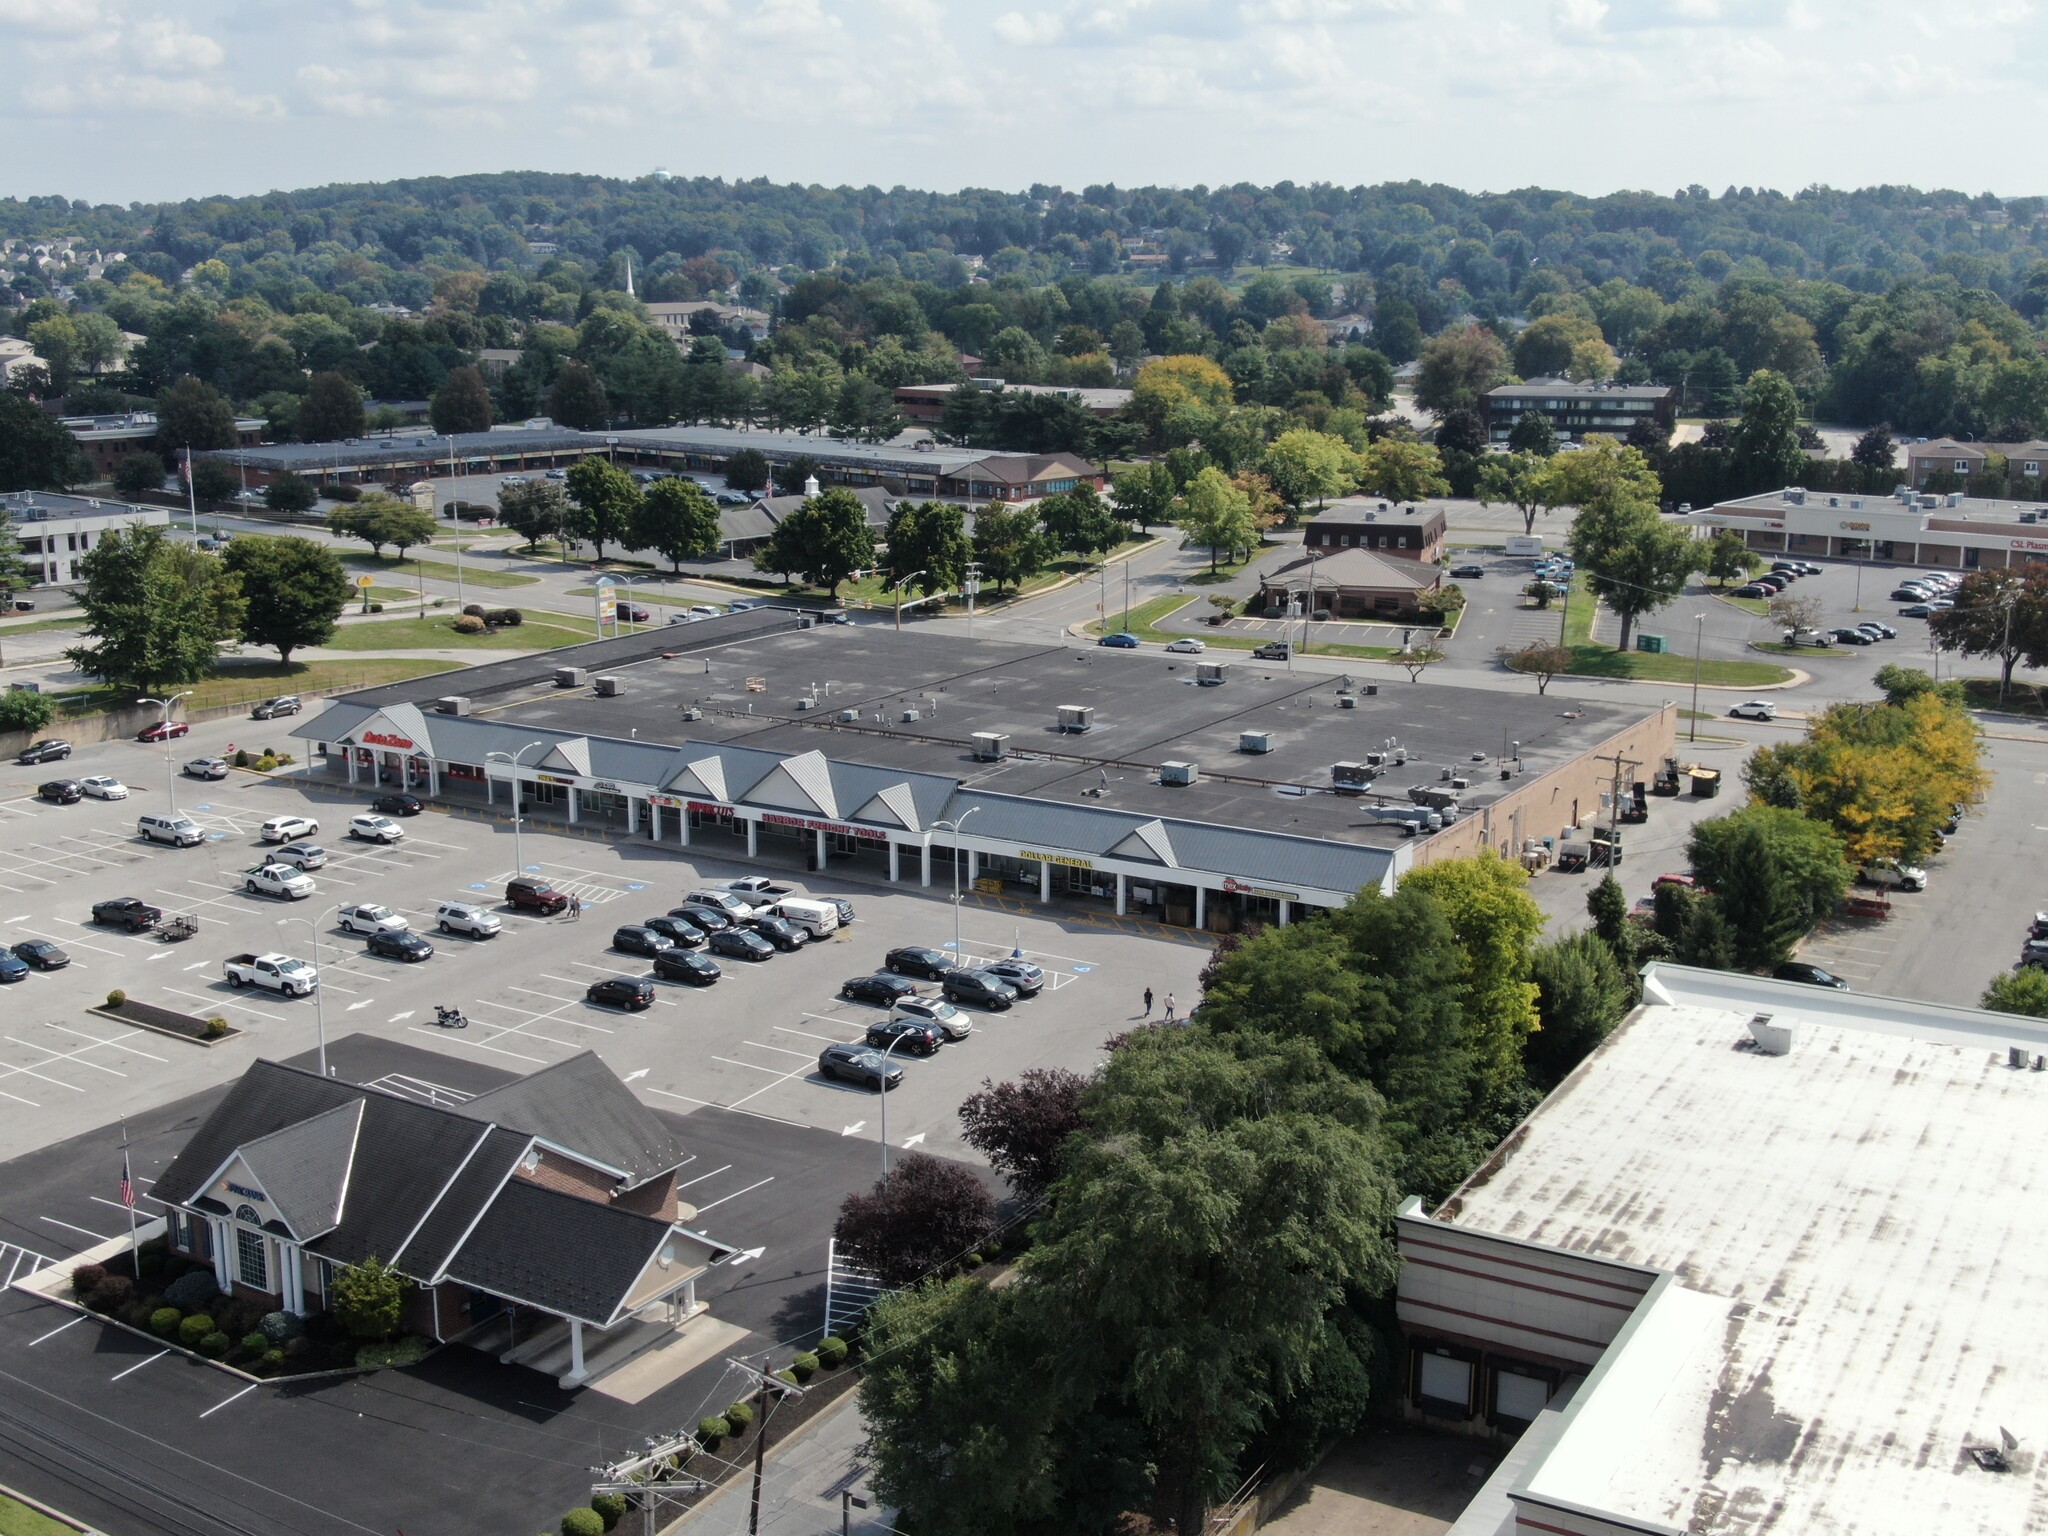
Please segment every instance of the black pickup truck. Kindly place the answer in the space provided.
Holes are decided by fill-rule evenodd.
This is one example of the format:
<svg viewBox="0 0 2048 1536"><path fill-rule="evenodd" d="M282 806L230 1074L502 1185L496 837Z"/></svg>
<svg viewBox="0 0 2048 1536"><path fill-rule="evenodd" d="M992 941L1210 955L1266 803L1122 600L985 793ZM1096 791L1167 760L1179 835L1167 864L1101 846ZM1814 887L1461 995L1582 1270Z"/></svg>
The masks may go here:
<svg viewBox="0 0 2048 1536"><path fill-rule="evenodd" d="M161 909L137 898L125 897L95 903L92 908L92 921L97 924L122 928L131 933L139 933L155 927L163 917Z"/></svg>

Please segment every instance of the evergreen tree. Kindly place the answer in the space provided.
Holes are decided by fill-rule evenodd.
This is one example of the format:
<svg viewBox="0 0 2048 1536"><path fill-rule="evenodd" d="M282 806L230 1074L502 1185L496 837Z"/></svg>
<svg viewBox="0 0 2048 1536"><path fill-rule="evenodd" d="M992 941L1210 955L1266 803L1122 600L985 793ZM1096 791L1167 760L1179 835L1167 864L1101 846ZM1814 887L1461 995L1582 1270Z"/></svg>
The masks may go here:
<svg viewBox="0 0 2048 1536"><path fill-rule="evenodd" d="M330 442L362 436L366 429L366 417L362 393L355 383L344 375L331 370L316 372L311 376L307 394L298 412L297 431L302 440L315 443Z"/></svg>
<svg viewBox="0 0 2048 1536"><path fill-rule="evenodd" d="M1556 1085L1615 1028L1634 1001L1629 978L1615 958L1613 948L1595 932L1582 931L1537 947L1530 956L1530 970L1536 988L1540 1027L1526 1039L1525 1058L1531 1083L1546 1090Z"/></svg>
<svg viewBox="0 0 2048 1536"><path fill-rule="evenodd" d="M450 371L430 401L429 418L435 432L443 434L487 432L492 424L492 412L489 392L479 371L473 367L460 367Z"/></svg>

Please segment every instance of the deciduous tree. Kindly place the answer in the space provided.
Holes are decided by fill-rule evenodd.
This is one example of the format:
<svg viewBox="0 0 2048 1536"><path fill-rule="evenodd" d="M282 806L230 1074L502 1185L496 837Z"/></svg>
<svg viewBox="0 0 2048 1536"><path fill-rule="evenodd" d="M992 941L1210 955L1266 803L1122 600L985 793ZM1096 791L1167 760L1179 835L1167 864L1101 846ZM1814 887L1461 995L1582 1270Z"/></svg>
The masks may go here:
<svg viewBox="0 0 2048 1536"><path fill-rule="evenodd" d="M166 467L161 457L153 452L143 451L126 455L113 467L112 480L115 491L132 501L148 493L160 491L167 477Z"/></svg>
<svg viewBox="0 0 2048 1536"><path fill-rule="evenodd" d="M329 514L328 528L338 536L362 539L379 556L386 543L395 546L400 559L411 546L430 543L439 529L432 514L413 507L410 503L384 492L372 492L355 503L338 506Z"/></svg>
<svg viewBox="0 0 2048 1536"><path fill-rule="evenodd" d="M351 596L351 581L334 550L303 537L243 535L231 540L221 559L239 580L244 604L239 633L244 643L277 649L282 662L289 664L293 650L325 644L334 634L337 620Z"/></svg>
<svg viewBox="0 0 2048 1536"><path fill-rule="evenodd" d="M307 442L333 442L362 435L367 427L362 391L344 374L329 370L313 373L298 416L298 435Z"/></svg>
<svg viewBox="0 0 2048 1536"><path fill-rule="evenodd" d="M1260 534L1248 499L1217 467L1207 466L1196 475L1183 494L1178 522L1189 542L1209 548L1214 572L1221 550L1253 549Z"/></svg>
<svg viewBox="0 0 2048 1536"><path fill-rule="evenodd" d="M682 560L702 560L716 553L721 539L721 522L716 502L693 480L676 476L659 480L645 490L632 513L625 536L632 547L657 553L671 562L672 571L679 571Z"/></svg>
<svg viewBox="0 0 2048 1536"><path fill-rule="evenodd" d="M1052 557L1051 541L1040 528L1036 516L1030 511L992 503L977 513L972 539L974 557L998 591L1021 584L1047 565Z"/></svg>
<svg viewBox="0 0 2048 1536"><path fill-rule="evenodd" d="M1737 470L1746 486L1760 488L1797 483L1806 460L1800 446L1798 397L1789 380L1771 369L1762 369L1753 374L1743 393L1742 415L1733 428L1731 445Z"/></svg>
<svg viewBox="0 0 2048 1536"><path fill-rule="evenodd" d="M990 1166L1008 1182L1020 1201L1036 1201L1064 1171L1068 1139L1081 1127L1080 1103L1087 1080L1063 1068L1034 1068L1000 1085L985 1079L981 1090L964 1100L959 1111L963 1139L988 1159Z"/></svg>
<svg viewBox="0 0 2048 1536"><path fill-rule="evenodd" d="M874 1273L885 1285L902 1288L959 1266L995 1232L996 1201L975 1171L963 1164L913 1151L903 1156L868 1193L851 1193L843 1202L833 1230L839 1250L851 1265Z"/></svg>
<svg viewBox="0 0 2048 1536"><path fill-rule="evenodd" d="M726 484L732 489L749 493L757 493L769 486L770 466L767 457L758 450L749 448L735 451L727 460L725 474Z"/></svg>
<svg viewBox="0 0 2048 1536"><path fill-rule="evenodd" d="M1928 619L1929 630L1940 647L1971 656L1990 656L1999 661L2001 695L2009 686L2013 670L2021 660L2034 667L2048 662L2048 568L2032 565L1981 570L1966 576L1956 594L1954 608L1937 612Z"/></svg>
<svg viewBox="0 0 2048 1536"><path fill-rule="evenodd" d="M1753 805L1694 826L1687 848L1695 872L1730 930L1736 964L1751 968L1766 968L1788 959L1797 943L1819 918L1831 914L1853 877L1841 839L1827 825L1796 812L1766 805Z"/></svg>
<svg viewBox="0 0 2048 1536"><path fill-rule="evenodd" d="M1749 547L1742 533L1733 529L1721 529L1707 544L1704 563L1705 574L1724 587L1732 580L1740 579L1762 568L1764 559Z"/></svg>
<svg viewBox="0 0 2048 1536"><path fill-rule="evenodd" d="M1039 518L1056 548L1071 551L1084 557L1113 549L1122 542L1128 530L1126 525L1101 498L1091 484L1084 483L1074 489L1045 498L1035 506Z"/></svg>
<svg viewBox="0 0 2048 1536"><path fill-rule="evenodd" d="M1342 439L1305 428L1293 428L1272 441L1260 461L1260 468L1284 504L1296 514L1312 499L1320 504L1329 496L1342 494L1356 480L1358 457Z"/></svg>
<svg viewBox="0 0 2048 1536"><path fill-rule="evenodd" d="M1545 1091L1557 1084L1612 1031L1633 1004L1632 989L1610 946L1592 931L1582 931L1536 947L1530 955L1530 974L1537 996L1538 1028L1526 1038L1524 1057L1531 1082Z"/></svg>
<svg viewBox="0 0 2048 1536"><path fill-rule="evenodd" d="M1583 450L1550 460L1557 504L1576 504L1580 509L1568 542L1591 592L1621 620L1619 648L1626 651L1634 621L1678 597L1701 558L1686 528L1666 525L1658 512L1659 483L1640 453L1606 438L1597 438Z"/></svg>
<svg viewBox="0 0 2048 1536"><path fill-rule="evenodd" d="M578 462L567 471L566 488L570 505L564 532L572 539L593 543L597 561L603 561L605 545L623 538L641 502L639 488L628 473L593 455Z"/></svg>
<svg viewBox="0 0 2048 1536"><path fill-rule="evenodd" d="M264 489L265 503L271 510L292 513L308 511L317 503L319 494L317 487L308 479L289 471L280 471Z"/></svg>
<svg viewBox="0 0 2048 1536"><path fill-rule="evenodd" d="M542 541L561 537L570 510L566 491L559 482L539 480L513 485L501 485L498 494L498 521L522 537L530 551Z"/></svg>
<svg viewBox="0 0 2048 1536"><path fill-rule="evenodd" d="M1530 951L1543 930L1545 915L1527 893L1528 875L1521 865L1502 855L1484 854L1472 857L1440 860L1412 871L1402 879L1433 899L1445 917L1462 955L1454 982L1487 1096L1505 1096L1519 1075L1524 1041L1537 1024L1536 989L1530 978Z"/></svg>
<svg viewBox="0 0 2048 1536"><path fill-rule="evenodd" d="M492 422L492 410L489 392L480 372L474 367L465 366L451 370L429 401L429 418L435 432L445 434L488 432Z"/></svg>
<svg viewBox="0 0 2048 1536"><path fill-rule="evenodd" d="M808 584L833 591L856 571L874 565L874 542L863 505L852 492L836 486L806 500L778 525L767 546L753 557L757 570L800 574Z"/></svg>
<svg viewBox="0 0 2048 1536"><path fill-rule="evenodd" d="M2048 972L2037 967L2027 966L1995 977L1984 991L1978 1006L1986 1010L2048 1020Z"/></svg>
<svg viewBox="0 0 2048 1536"><path fill-rule="evenodd" d="M1490 457L1481 468L1476 487L1476 497L1484 505L1499 501L1514 505L1524 518L1524 535L1532 534L1536 517L1551 510L1550 496L1563 491L1558 478L1546 472L1549 459L1535 452L1516 451L1504 456Z"/></svg>
<svg viewBox="0 0 2048 1536"><path fill-rule="evenodd" d="M94 549L81 559L82 584L77 593L88 643L66 649L64 654L79 670L107 681L131 684L144 691L198 681L212 669L220 645L238 634L243 610L238 580L217 557L173 540L162 526L139 525L105 532Z"/></svg>
<svg viewBox="0 0 2048 1536"><path fill-rule="evenodd" d="M973 549L965 530L964 512L956 505L934 501L919 503L904 501L895 505L885 532L889 560L900 577L917 573L911 587L926 596L960 586Z"/></svg>
<svg viewBox="0 0 2048 1536"><path fill-rule="evenodd" d="M157 448L168 460L188 448L199 450L235 448L237 441L236 417L230 405L214 388L189 374L179 380L157 400Z"/></svg>
<svg viewBox="0 0 2048 1536"><path fill-rule="evenodd" d="M1569 648L1553 642L1536 641L1517 650L1504 653L1503 663L1511 670L1534 676L1538 682L1540 695L1546 694L1548 683L1556 676L1569 670L1575 659L1575 653Z"/></svg>
<svg viewBox="0 0 2048 1536"><path fill-rule="evenodd" d="M1491 388L1502 381L1507 372L1507 351L1493 331L1475 323L1438 333L1423 344L1415 388L1416 404L1441 415L1453 410L1473 408Z"/></svg>
<svg viewBox="0 0 2048 1536"><path fill-rule="evenodd" d="M572 359L563 363L549 391L548 406L550 417L562 425L585 431L602 430L609 422L609 405L604 385L589 365L579 360Z"/></svg>
<svg viewBox="0 0 2048 1536"><path fill-rule="evenodd" d="M1443 476L1441 459L1434 447L1389 435L1369 445L1359 457L1358 484L1360 491L1398 502L1411 502L1449 493L1450 486Z"/></svg>

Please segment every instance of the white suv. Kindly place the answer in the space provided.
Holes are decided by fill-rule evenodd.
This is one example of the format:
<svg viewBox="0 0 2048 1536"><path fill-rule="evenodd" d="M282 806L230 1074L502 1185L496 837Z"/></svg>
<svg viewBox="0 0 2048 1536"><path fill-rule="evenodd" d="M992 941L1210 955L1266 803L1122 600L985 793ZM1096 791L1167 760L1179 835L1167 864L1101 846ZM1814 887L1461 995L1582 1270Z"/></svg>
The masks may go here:
<svg viewBox="0 0 2048 1536"><path fill-rule="evenodd" d="M286 843L318 834L318 822L305 816L285 815L272 818L264 823L260 830L261 839L267 843Z"/></svg>
<svg viewBox="0 0 2048 1536"><path fill-rule="evenodd" d="M403 829L395 822L381 815L366 813L352 816L348 829L349 836L360 840L391 844L402 841L405 835Z"/></svg>
<svg viewBox="0 0 2048 1536"><path fill-rule="evenodd" d="M471 903L449 900L438 905L435 915L437 927L444 934L464 933L476 939L495 937L502 930L502 921L497 915Z"/></svg>

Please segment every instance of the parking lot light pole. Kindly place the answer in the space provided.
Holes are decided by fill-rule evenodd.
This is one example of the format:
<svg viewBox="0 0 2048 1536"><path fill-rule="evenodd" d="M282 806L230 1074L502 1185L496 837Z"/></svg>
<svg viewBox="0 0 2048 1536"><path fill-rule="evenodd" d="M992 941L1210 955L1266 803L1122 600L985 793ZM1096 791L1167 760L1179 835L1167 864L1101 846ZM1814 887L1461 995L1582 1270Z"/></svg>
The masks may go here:
<svg viewBox="0 0 2048 1536"><path fill-rule="evenodd" d="M889 1146L887 1104L890 1090L887 1081L890 1054L907 1036L900 1035L886 1046L882 1052L883 1064L879 1088L881 1103L881 1160L882 1173L885 1179L889 1170Z"/></svg>
<svg viewBox="0 0 2048 1536"><path fill-rule="evenodd" d="M901 629L902 596L904 587L911 581L927 573L924 569L912 572L893 584L892 589L895 594L895 628L899 633Z"/></svg>
<svg viewBox="0 0 2048 1536"><path fill-rule="evenodd" d="M1701 673L1701 656L1705 613L1695 615L1696 626L1695 665L1693 681L1689 744L1697 741L1698 706L1698 696Z"/></svg>
<svg viewBox="0 0 2048 1536"><path fill-rule="evenodd" d="M284 916L275 920L280 927L297 922L305 922L309 929L313 950L313 963L317 977L320 967L320 925L339 910L340 902L327 908L315 918ZM319 1074L325 1079L328 1075L324 1029L324 977L317 979L313 991L316 1009L316 1022Z"/></svg>
<svg viewBox="0 0 2048 1536"><path fill-rule="evenodd" d="M136 703L160 706L163 712L162 723L167 728L171 720L171 711L178 700L190 696L191 690L186 690L161 699L137 698ZM175 790L176 777L171 760L170 736L166 728L163 740L164 747L170 812L176 815Z"/></svg>
<svg viewBox="0 0 2048 1536"><path fill-rule="evenodd" d="M523 816L523 799L517 773L524 752L540 746L544 751L548 743L536 740L523 746L514 753L495 751L486 753L486 761L504 760L512 766L513 772L509 780L514 796L515 878L525 872L521 835Z"/></svg>
<svg viewBox="0 0 2048 1536"><path fill-rule="evenodd" d="M462 559L461 503L455 492L457 476L456 463L456 443L452 434L447 434L446 439L449 450L449 475L451 500L454 504L454 527L452 531L455 557L458 592L458 611L466 605ZM426 595L422 588L422 599Z"/></svg>
<svg viewBox="0 0 2048 1536"><path fill-rule="evenodd" d="M964 822L982 807L977 806L969 809L958 818L950 821L942 820L933 822L934 827L946 827L953 835L953 905L955 934L954 943L954 954L957 962L962 946L960 914L962 898L960 883L960 866L961 852L960 843L961 829Z"/></svg>

